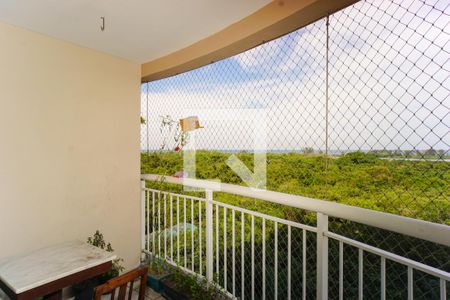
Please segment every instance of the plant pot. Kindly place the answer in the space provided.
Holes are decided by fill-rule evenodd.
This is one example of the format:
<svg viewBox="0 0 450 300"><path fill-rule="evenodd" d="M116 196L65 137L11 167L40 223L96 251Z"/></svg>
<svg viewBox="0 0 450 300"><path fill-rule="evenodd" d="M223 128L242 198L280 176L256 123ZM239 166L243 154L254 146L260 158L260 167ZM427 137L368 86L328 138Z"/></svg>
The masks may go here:
<svg viewBox="0 0 450 300"><path fill-rule="evenodd" d="M223 293L218 289L214 288L216 287L206 285L205 279L199 278L194 275L189 275L185 278L177 276L177 273L162 278L160 283L162 288L161 294L165 299L172 300L188 300L200 297L204 300L214 299L215 300L226 300L230 299ZM196 281L192 281L193 277ZM198 295L192 294L194 293Z"/></svg>
<svg viewBox="0 0 450 300"><path fill-rule="evenodd" d="M159 275L151 274L149 271L147 278L147 286L151 288L155 291L159 293L161 293L162 289L161 280L171 275L172 275L172 273L160 274Z"/></svg>
<svg viewBox="0 0 450 300"><path fill-rule="evenodd" d="M94 293L95 287L99 285L99 283L98 278L88 280L84 281L72 286L72 290L75 297L75 300L92 300L94 297Z"/></svg>
<svg viewBox="0 0 450 300"><path fill-rule="evenodd" d="M166 276L166 277L162 279L160 283L162 288L162 295L165 299L174 300L187 300L191 299L190 295L189 293L185 291L181 291L175 288L175 284L174 283L169 276Z"/></svg>

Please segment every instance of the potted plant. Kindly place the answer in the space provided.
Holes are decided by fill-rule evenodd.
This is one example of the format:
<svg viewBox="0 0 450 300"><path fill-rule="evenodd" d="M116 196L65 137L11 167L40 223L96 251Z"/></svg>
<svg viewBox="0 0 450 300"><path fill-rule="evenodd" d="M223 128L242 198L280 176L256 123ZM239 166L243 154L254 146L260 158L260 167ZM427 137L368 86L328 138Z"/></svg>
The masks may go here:
<svg viewBox="0 0 450 300"><path fill-rule="evenodd" d="M118 276L124 269L124 268L121 264L124 260L120 258L116 258L118 259L113 260L111 269L105 273L101 275L99 279L101 284L113 278ZM88 237L87 242L89 244L104 250L108 252L114 252L113 247L112 249L111 243L107 243L104 239L104 238L103 234L98 231L100 230L96 230L96 231L92 237Z"/></svg>
<svg viewBox="0 0 450 300"><path fill-rule="evenodd" d="M176 268L174 273L162 279L161 283L163 291L162 294L166 299L177 300L207 300L226 299L225 295L217 286L208 283L205 279L192 274L185 273L180 268Z"/></svg>
<svg viewBox="0 0 450 300"><path fill-rule="evenodd" d="M113 260L111 269L99 276L95 278L77 284L72 287L76 300L93 299L94 294L94 290L96 286L104 283L113 278L118 276L125 268L120 264L124 259L118 258ZM93 236L87 238L87 243L94 246L104 250L108 252L114 252L111 243L107 243L104 239L103 233L102 235L97 229Z"/></svg>
<svg viewBox="0 0 450 300"><path fill-rule="evenodd" d="M170 275L173 273L171 267L161 259L156 257L150 257L149 264L148 274L147 279L147 285L157 292L160 293L162 290L161 280Z"/></svg>

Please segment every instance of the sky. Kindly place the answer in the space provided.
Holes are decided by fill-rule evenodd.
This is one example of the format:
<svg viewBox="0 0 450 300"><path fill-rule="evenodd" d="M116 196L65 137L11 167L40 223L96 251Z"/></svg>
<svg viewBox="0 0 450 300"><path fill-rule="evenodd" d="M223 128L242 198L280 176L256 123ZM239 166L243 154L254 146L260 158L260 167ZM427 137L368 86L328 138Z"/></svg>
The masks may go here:
<svg viewBox="0 0 450 300"><path fill-rule="evenodd" d="M193 137L196 149L235 150L250 150L255 143L255 128L266 128L266 145L269 150L300 150L307 147L325 151L327 139L329 151L373 150L378 149L403 150L450 149L450 2L446 0L421 1L417 0L368 0L359 2L330 16L329 35L329 47L327 51L326 19L322 19L294 32L240 54L186 73L142 85L141 115L148 121L141 129L141 149L160 150L162 141L170 135L160 131L161 116L168 115L175 119L197 114L204 128L196 130ZM229 117L242 115L245 110L263 112L266 121L256 119ZM326 79L327 52L328 56L328 101ZM328 126L328 140L325 134Z"/></svg>

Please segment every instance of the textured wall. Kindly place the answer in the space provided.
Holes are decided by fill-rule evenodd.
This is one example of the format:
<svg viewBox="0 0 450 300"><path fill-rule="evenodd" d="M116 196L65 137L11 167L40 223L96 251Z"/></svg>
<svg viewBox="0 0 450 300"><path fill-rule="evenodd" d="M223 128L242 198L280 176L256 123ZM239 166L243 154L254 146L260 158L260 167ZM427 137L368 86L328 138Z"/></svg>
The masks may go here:
<svg viewBox="0 0 450 300"><path fill-rule="evenodd" d="M74 239L84 239L98 228L112 244L118 255L125 259L125 266L129 268L138 264L140 248L139 147L140 65L2 23L0 25L0 258L22 253L58 242Z"/></svg>

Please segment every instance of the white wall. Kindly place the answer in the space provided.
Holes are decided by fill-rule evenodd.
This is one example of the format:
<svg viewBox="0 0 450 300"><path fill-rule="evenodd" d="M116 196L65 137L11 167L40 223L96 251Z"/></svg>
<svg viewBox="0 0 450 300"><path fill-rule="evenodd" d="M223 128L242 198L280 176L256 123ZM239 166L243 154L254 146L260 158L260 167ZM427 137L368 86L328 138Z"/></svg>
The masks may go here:
<svg viewBox="0 0 450 300"><path fill-rule="evenodd" d="M118 255L125 259L125 267L130 268L138 264L140 252L139 149L140 65L5 24L0 22L0 258L27 252L37 248L72 239L85 239L97 229L101 230L114 247Z"/></svg>

